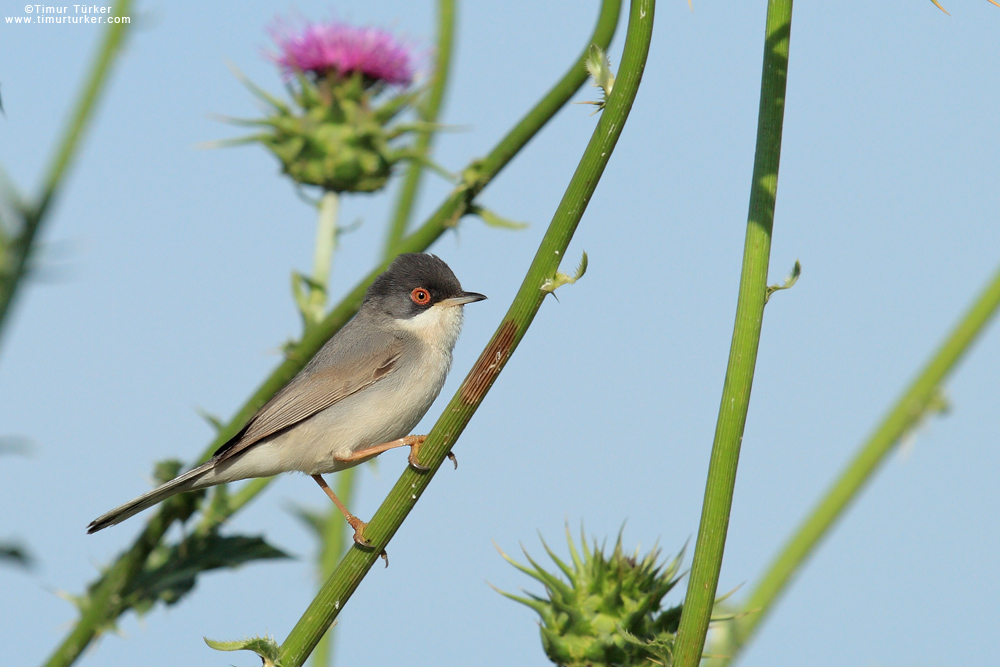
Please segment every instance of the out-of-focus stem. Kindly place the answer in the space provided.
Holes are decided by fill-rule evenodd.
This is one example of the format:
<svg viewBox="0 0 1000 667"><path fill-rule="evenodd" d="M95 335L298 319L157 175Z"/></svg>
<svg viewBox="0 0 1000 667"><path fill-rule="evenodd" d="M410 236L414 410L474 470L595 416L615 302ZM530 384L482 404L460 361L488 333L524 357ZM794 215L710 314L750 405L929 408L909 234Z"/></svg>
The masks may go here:
<svg viewBox="0 0 1000 667"><path fill-rule="evenodd" d="M741 277L733 336L709 468L702 514L687 592L674 650L674 664L678 667L697 667L700 663L717 590L724 551L739 456L749 404L767 291L767 277L779 165L793 0L770 0L768 4L756 149Z"/></svg>
<svg viewBox="0 0 1000 667"><path fill-rule="evenodd" d="M20 212L22 216L22 227L6 248L4 265L0 267L0 334L20 286L25 278L36 238L58 193L77 151L85 130L92 116L98 100L108 80L112 66L122 47L130 23L109 23L101 46L54 157L47 170L40 195L34 203L23 208ZM131 0L118 0L112 11L112 16L129 16L131 12Z"/></svg>
<svg viewBox="0 0 1000 667"><path fill-rule="evenodd" d="M140 574L148 558L174 520L187 517L186 504L180 499L169 499L164 503L160 512L150 521L129 550L120 556L112 566L105 571L96 586L89 594L82 608L80 617L70 632L45 663L43 667L65 667L74 663L93 640L97 633L107 627L109 619L114 619L121 613L122 591L126 590L133 579Z"/></svg>
<svg viewBox="0 0 1000 667"><path fill-rule="evenodd" d="M417 133L414 148L417 154L424 156L428 154L436 133L434 126L438 119L446 90L451 67L454 39L454 29L456 18L456 0L439 0L437 14L438 21L434 76L431 86L426 98L419 108L420 119L426 124ZM415 203L423 173L423 163L414 160L409 162L401 187L393 217L386 237L384 255L392 256L398 243L406 233Z"/></svg>

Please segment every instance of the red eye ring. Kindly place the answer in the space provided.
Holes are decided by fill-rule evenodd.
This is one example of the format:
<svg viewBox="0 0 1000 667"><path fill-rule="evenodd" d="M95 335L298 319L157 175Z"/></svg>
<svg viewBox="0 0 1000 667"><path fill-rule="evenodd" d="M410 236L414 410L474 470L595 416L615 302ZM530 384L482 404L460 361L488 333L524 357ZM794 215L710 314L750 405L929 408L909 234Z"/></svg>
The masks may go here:
<svg viewBox="0 0 1000 667"><path fill-rule="evenodd" d="M411 300L418 305L427 305L431 300L431 296L428 290L418 286L411 291Z"/></svg>

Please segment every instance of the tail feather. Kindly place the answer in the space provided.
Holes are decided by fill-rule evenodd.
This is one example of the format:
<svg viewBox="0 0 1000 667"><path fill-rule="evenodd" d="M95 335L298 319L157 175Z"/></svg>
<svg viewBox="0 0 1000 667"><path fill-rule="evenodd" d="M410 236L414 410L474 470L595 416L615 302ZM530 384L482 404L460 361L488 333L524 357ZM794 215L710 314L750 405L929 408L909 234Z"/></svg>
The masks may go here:
<svg viewBox="0 0 1000 667"><path fill-rule="evenodd" d="M201 477L213 467L215 461L209 461L138 497L102 515L90 523L87 528L87 533L91 534L113 525L117 524L146 509L178 493L196 489L202 487L198 483Z"/></svg>

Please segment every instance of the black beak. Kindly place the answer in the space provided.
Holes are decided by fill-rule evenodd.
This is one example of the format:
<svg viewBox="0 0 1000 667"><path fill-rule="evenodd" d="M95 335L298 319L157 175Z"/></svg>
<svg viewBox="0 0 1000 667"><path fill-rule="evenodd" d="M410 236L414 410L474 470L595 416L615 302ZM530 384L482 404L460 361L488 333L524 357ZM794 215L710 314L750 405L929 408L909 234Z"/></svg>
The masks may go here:
<svg viewBox="0 0 1000 667"><path fill-rule="evenodd" d="M446 306L459 306L487 299L485 295L473 292L463 292L461 295L441 300L438 304Z"/></svg>

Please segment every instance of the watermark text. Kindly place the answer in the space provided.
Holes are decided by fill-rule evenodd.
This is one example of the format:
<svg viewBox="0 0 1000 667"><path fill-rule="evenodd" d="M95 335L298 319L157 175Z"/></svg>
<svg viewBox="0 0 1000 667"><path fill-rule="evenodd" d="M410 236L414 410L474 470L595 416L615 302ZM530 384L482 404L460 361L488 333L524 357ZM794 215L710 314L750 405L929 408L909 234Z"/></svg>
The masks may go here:
<svg viewBox="0 0 1000 667"><path fill-rule="evenodd" d="M112 7L93 4L52 5L34 4L25 4L24 9L24 14L17 16L4 16L6 24L29 24L34 25L57 24L97 24L116 23L131 24L131 16L113 16Z"/></svg>

